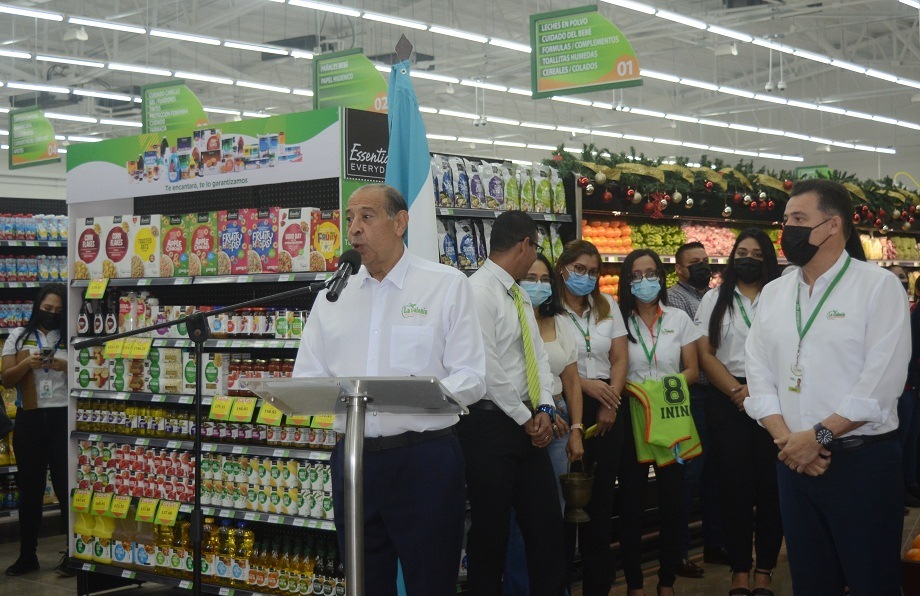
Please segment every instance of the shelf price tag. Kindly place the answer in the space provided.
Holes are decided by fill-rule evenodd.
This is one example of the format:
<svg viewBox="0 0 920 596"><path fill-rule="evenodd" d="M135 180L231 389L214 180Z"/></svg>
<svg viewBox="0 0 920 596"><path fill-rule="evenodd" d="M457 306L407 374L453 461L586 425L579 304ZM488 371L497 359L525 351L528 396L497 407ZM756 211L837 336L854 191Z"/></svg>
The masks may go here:
<svg viewBox="0 0 920 596"><path fill-rule="evenodd" d="M140 498L137 507L135 518L136 521L147 522L151 522L154 520L159 503L159 500L155 498Z"/></svg>
<svg viewBox="0 0 920 596"><path fill-rule="evenodd" d="M109 359L120 358L123 352L123 348L125 339L121 338L122 339L112 340L105 343L105 357Z"/></svg>
<svg viewBox="0 0 920 596"><path fill-rule="evenodd" d="M143 360L146 359L152 346L153 338L135 338L132 348L130 358Z"/></svg>
<svg viewBox="0 0 920 596"><path fill-rule="evenodd" d="M112 498L111 505L108 511L103 515L119 519L126 519L128 514L132 499L130 495L114 495Z"/></svg>
<svg viewBox="0 0 920 596"><path fill-rule="evenodd" d="M257 398L253 397L238 397L233 404L229 416L231 421L247 423L251 422L254 412Z"/></svg>
<svg viewBox="0 0 920 596"><path fill-rule="evenodd" d="M84 296L87 299L103 299L109 280L108 278L97 278L90 281Z"/></svg>
<svg viewBox="0 0 920 596"><path fill-rule="evenodd" d="M287 424L293 426L309 426L311 422L312 416L287 416Z"/></svg>
<svg viewBox="0 0 920 596"><path fill-rule="evenodd" d="M317 428L321 428L326 429L331 428L334 422L334 415L317 415L319 416L314 416L310 427Z"/></svg>
<svg viewBox="0 0 920 596"><path fill-rule="evenodd" d="M175 524L179 511L181 503L178 501L171 501L165 500L160 502L154 521L158 525L172 526Z"/></svg>
<svg viewBox="0 0 920 596"><path fill-rule="evenodd" d="M209 413L209 418L213 420L218 420L225 421L229 419L230 413L234 402L234 398L230 396L215 396L212 398L211 407Z"/></svg>
<svg viewBox="0 0 920 596"><path fill-rule="evenodd" d="M114 493L98 492L94 492L92 500L92 513L97 516L106 514L109 511Z"/></svg>
<svg viewBox="0 0 920 596"><path fill-rule="evenodd" d="M123 339L122 349L120 357L123 358L130 358L133 351L134 344L137 340L137 338L128 337Z"/></svg>
<svg viewBox="0 0 920 596"><path fill-rule="evenodd" d="M92 491L89 489L76 489L73 494L71 507L73 511L80 512L87 512L90 508L92 497Z"/></svg>
<svg viewBox="0 0 920 596"><path fill-rule="evenodd" d="M257 424L265 424L271 426L279 426L281 423L282 414L280 410L267 403L262 405L262 406L256 420Z"/></svg>

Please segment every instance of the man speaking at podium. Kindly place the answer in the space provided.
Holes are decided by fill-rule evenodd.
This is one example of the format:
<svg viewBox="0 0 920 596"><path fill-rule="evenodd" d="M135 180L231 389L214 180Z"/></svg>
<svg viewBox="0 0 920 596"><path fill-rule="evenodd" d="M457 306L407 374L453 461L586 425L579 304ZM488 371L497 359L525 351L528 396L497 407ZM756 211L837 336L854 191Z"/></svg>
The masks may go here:
<svg viewBox="0 0 920 596"><path fill-rule="evenodd" d="M434 376L462 403L467 406L485 395L485 361L482 336L469 282L461 271L423 259L408 252L403 241L409 218L406 201L396 189L382 184L370 184L352 193L345 212L348 240L362 258L362 267L350 280L337 302L329 302L321 291L306 322L294 369L294 377ZM365 422L364 491L366 595L396 595L397 558L402 565L408 596L431 596L455 594L464 526L464 461L454 428L459 417L369 413ZM333 500L340 551L344 554L344 443L340 440L332 454ZM344 416L336 416L335 429L344 431Z"/></svg>

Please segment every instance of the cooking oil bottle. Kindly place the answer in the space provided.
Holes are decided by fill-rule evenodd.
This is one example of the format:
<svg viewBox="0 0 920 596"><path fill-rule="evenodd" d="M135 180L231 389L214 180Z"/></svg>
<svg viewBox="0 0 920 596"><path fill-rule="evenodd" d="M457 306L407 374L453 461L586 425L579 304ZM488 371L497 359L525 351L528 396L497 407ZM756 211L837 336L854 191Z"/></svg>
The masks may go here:
<svg viewBox="0 0 920 596"><path fill-rule="evenodd" d="M219 583L226 585L231 584L233 558L236 550L235 537L231 525L231 520L227 519L222 519L218 534L219 541L217 554L216 575Z"/></svg>
<svg viewBox="0 0 920 596"><path fill-rule="evenodd" d="M202 529L202 544L201 548L202 558L201 567L203 576L212 576L216 574L215 563L215 559L219 544L218 529L214 518L210 517L205 517Z"/></svg>
<svg viewBox="0 0 920 596"><path fill-rule="evenodd" d="M160 574L170 576L174 574L171 567L171 554L174 535L173 527L159 524L155 524L156 540L155 571Z"/></svg>

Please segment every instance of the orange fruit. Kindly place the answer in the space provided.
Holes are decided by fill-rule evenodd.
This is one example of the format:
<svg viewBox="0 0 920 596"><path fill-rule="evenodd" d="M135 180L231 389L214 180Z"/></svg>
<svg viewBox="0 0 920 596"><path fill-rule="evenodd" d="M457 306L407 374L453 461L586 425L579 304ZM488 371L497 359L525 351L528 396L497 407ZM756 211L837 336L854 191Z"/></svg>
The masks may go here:
<svg viewBox="0 0 920 596"><path fill-rule="evenodd" d="M611 234L610 234L612 238L619 238L623 235L622 234L621 230L618 228L613 228L610 230Z"/></svg>
<svg viewBox="0 0 920 596"><path fill-rule="evenodd" d="M920 561L920 548L913 548L909 549L905 555L905 560L916 561Z"/></svg>
<svg viewBox="0 0 920 596"><path fill-rule="evenodd" d="M621 234L624 235L628 235L631 233L631 229L629 225L624 225L620 227Z"/></svg>
<svg viewBox="0 0 920 596"><path fill-rule="evenodd" d="M608 223L610 223L610 227L616 228L620 227L620 226L622 222L618 220L613 220Z"/></svg>

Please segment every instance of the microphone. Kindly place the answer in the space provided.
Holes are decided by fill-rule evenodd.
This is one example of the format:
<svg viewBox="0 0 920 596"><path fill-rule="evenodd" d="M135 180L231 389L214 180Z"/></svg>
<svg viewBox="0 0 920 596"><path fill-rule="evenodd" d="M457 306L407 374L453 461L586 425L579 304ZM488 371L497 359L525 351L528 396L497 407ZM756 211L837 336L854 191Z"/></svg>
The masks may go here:
<svg viewBox="0 0 920 596"><path fill-rule="evenodd" d="M343 289L346 287L349 277L354 274L359 270L361 263L361 255L354 248L346 251L341 255L339 266L334 276L328 286L326 297L328 301L333 302L337 301Z"/></svg>

